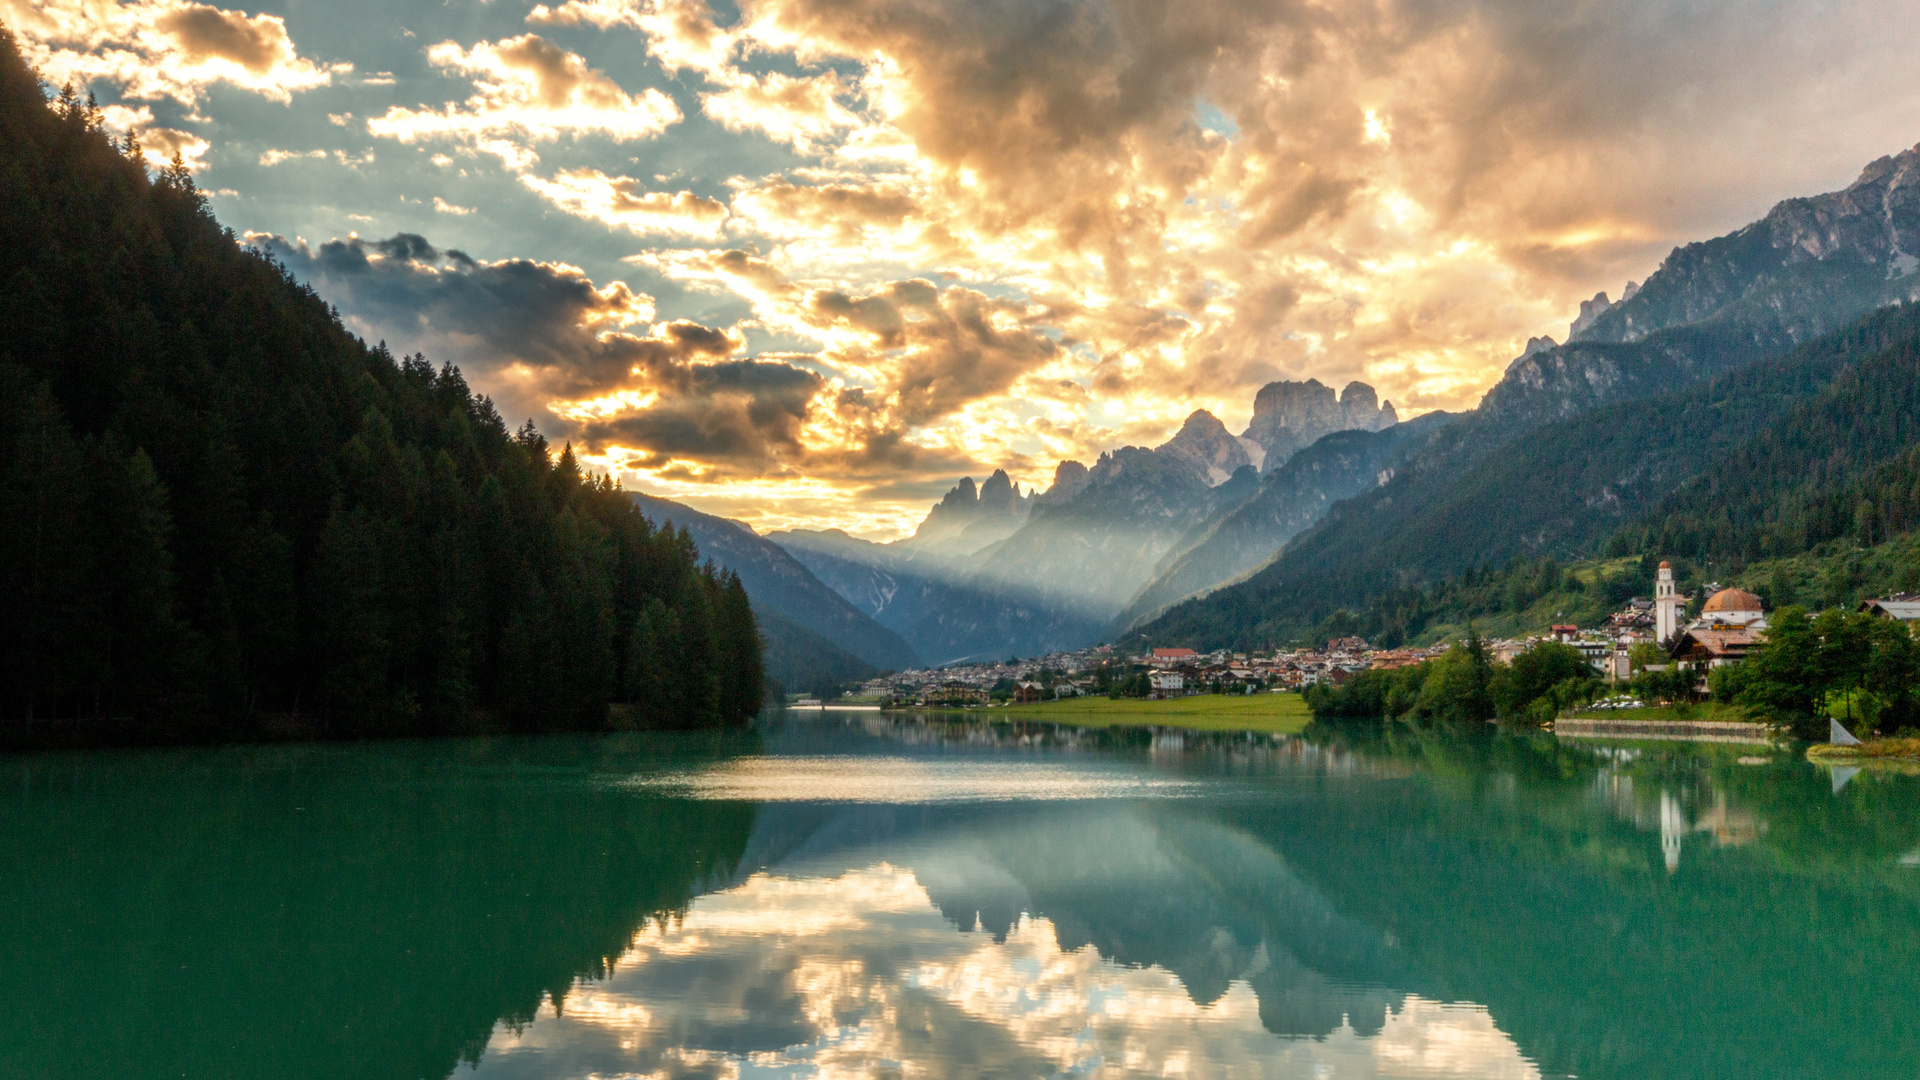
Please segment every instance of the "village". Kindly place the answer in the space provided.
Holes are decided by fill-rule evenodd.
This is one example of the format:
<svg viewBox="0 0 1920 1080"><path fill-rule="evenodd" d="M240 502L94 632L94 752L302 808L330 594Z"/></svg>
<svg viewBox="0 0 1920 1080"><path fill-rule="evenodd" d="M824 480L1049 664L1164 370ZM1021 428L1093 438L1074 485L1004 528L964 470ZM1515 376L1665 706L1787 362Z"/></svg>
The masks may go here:
<svg viewBox="0 0 1920 1080"><path fill-rule="evenodd" d="M948 708L1031 703L1111 693L1160 700L1203 694L1298 692L1319 684L1341 685L1360 672L1404 667L1434 659L1458 644L1450 641L1422 647L1375 649L1358 636L1330 639L1320 648L1277 649L1270 652L1197 651L1180 647L1157 647L1130 656L1104 645L1024 659L957 664L883 675L844 692L842 701L890 707ZM1670 563L1660 563L1654 597L1637 597L1596 626L1554 625L1544 634L1486 640L1489 659L1504 664L1546 640L1576 648L1605 681L1623 685L1637 672L1687 664L1703 672L1739 663L1766 638L1767 615L1760 597L1746 590L1709 583L1698 618L1686 619L1687 600L1677 592ZM1861 602L1860 611L1904 622L1920 621L1920 595L1899 594ZM820 705L818 699L804 699L798 705Z"/></svg>

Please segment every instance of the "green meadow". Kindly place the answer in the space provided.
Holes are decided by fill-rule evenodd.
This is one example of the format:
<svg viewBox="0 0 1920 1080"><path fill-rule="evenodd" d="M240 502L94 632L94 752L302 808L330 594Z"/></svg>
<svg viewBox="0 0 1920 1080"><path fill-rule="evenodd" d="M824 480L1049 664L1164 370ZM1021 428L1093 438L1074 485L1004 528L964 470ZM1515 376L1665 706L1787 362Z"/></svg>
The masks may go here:
<svg viewBox="0 0 1920 1080"><path fill-rule="evenodd" d="M1263 693L1251 695L1199 695L1168 700L1112 699L1090 696L1043 703L1012 705L987 711L998 719L1051 722L1089 727L1130 726L1159 726L1214 731L1252 731L1292 734L1303 730L1312 717L1302 697L1294 693Z"/></svg>

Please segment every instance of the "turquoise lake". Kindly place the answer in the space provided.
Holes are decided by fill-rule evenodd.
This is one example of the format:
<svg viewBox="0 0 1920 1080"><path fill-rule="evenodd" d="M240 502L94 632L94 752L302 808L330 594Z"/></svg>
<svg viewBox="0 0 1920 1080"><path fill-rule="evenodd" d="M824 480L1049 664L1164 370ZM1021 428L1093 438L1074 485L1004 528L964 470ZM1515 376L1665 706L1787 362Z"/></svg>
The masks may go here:
<svg viewBox="0 0 1920 1080"><path fill-rule="evenodd" d="M1482 732L1310 731L1303 737L1104 731L827 713L724 734L595 736L48 754L0 758L0 1077L389 1078L1296 1077L1913 1077L1920 1064L1920 777L1882 770L1837 775L1769 746L1596 742Z"/></svg>

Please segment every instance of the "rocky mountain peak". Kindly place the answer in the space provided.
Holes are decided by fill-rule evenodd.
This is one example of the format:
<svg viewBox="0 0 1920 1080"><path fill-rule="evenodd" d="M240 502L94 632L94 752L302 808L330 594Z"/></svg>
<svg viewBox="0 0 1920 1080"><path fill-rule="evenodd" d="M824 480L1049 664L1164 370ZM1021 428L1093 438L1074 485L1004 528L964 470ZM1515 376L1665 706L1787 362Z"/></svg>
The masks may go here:
<svg viewBox="0 0 1920 1080"><path fill-rule="evenodd" d="M1397 423L1397 415L1390 402L1380 403L1373 387L1358 381L1350 382L1339 395L1314 378L1304 382L1278 381L1266 385L1256 394L1253 418L1242 438L1257 444L1262 450L1259 466L1264 473L1276 469L1300 449L1335 431L1356 429L1378 431Z"/></svg>
<svg viewBox="0 0 1920 1080"><path fill-rule="evenodd" d="M978 503L978 493L972 477L963 477L957 485L946 494L938 505L943 508L970 507Z"/></svg>
<svg viewBox="0 0 1920 1080"><path fill-rule="evenodd" d="M1155 450L1156 454L1167 455L1191 465L1204 475L1209 486L1215 486L1227 480L1238 469L1253 463L1247 448L1242 442L1231 435L1223 423L1209 411L1202 409L1191 413L1176 436Z"/></svg>
<svg viewBox="0 0 1920 1080"><path fill-rule="evenodd" d="M1581 302L1578 316L1571 324L1569 330L1569 340L1576 338L1602 315L1613 306L1606 292L1600 291L1592 299Z"/></svg>
<svg viewBox="0 0 1920 1080"><path fill-rule="evenodd" d="M911 539L921 545L942 545L965 540L968 544L996 534L1003 535L1024 520L1030 507L1031 495L1021 493L1004 470L997 470L978 488L970 477L963 478L932 508Z"/></svg>
<svg viewBox="0 0 1920 1080"><path fill-rule="evenodd" d="M1543 353L1549 353L1559 345L1551 336L1542 336L1529 338L1525 350L1510 363L1506 370L1509 374L1519 365L1530 357Z"/></svg>
<svg viewBox="0 0 1920 1080"><path fill-rule="evenodd" d="M1775 248L1787 251L1790 262L1831 259L1837 256L1855 256L1870 262L1884 262L1903 254L1920 254L1920 145L1896 155L1881 158L1865 167L1860 177L1845 190L1807 199L1789 199L1775 206L1765 219Z"/></svg>
<svg viewBox="0 0 1920 1080"><path fill-rule="evenodd" d="M1049 503L1060 503L1070 500L1091 484L1090 472L1087 466L1077 460L1063 460L1057 464L1052 484L1040 498Z"/></svg>
<svg viewBox="0 0 1920 1080"><path fill-rule="evenodd" d="M983 513L998 515L1003 514L1020 514L1029 496L1023 495L1004 470L996 470L979 489L979 502Z"/></svg>

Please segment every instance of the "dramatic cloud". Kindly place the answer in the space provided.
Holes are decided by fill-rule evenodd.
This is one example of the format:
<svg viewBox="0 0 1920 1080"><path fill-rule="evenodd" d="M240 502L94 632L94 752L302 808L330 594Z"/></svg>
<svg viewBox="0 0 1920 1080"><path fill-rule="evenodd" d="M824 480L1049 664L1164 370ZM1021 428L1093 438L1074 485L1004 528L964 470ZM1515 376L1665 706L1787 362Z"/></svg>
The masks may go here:
<svg viewBox="0 0 1920 1080"><path fill-rule="evenodd" d="M701 96L705 113L730 131L760 133L775 141L790 144L805 154L826 146L836 135L858 126L860 122L838 99L845 90L837 76L792 77L776 71L757 78L734 78L729 90Z"/></svg>
<svg viewBox="0 0 1920 1080"><path fill-rule="evenodd" d="M333 240L315 247L279 236L253 235L247 238L332 295L339 296L356 331L404 352L419 350L461 366L477 384L492 388L505 416L541 416L563 436L578 438L593 450L614 449L632 468L666 468L754 476L786 468L805 455L800 430L825 379L814 371L777 361L737 359L742 343L736 334L682 320L653 324L653 300L618 281L598 288L575 267L524 260L483 263L455 250L440 251L419 235L401 234L386 240Z"/></svg>
<svg viewBox="0 0 1920 1080"><path fill-rule="evenodd" d="M400 258L363 245L353 274L313 251L317 287L362 326L460 361L483 388L594 448L626 480L767 524L804 520L881 534L912 526L927 488L997 466L1043 485L1060 459L1164 440L1197 407L1239 429L1258 386L1276 378L1369 381L1405 415L1471 406L1533 335L1563 336L1580 300L1646 276L1672 246L1738 228L1781 198L1842 187L1868 161L1920 139L1920 92L1911 75L1920 8L1900 0L1591 0L1568 6L1517 0L1183 0L569 0L532 7L340 0L355 19L399 19L415 64L370 46L351 80L298 54L299 10L279 16L180 3L0 0L51 76L100 79L154 105L133 127L200 164L209 187L248 186L249 227L333 234L366 223L451 237L486 260ZM210 109L216 82L294 101L304 126L264 124L210 149L175 103ZM595 296L626 275L661 297L616 325L558 301L514 315L536 297ZM358 170L333 206L315 206L314 174L337 164ZM673 324L690 319L729 342L725 353L688 353ZM679 358L685 379L627 358L640 341ZM353 138L401 144L376 163ZM510 279L531 291L467 303ZM291 93L332 80L325 97Z"/></svg>
<svg viewBox="0 0 1920 1080"><path fill-rule="evenodd" d="M1116 437L1157 441L1197 404L1238 422L1258 385L1277 377L1366 378L1410 412L1470 406L1532 333L1560 333L1578 298L1646 272L1669 245L1727 227L1726 194L1755 181L1724 169L1727 153L1690 162L1682 132L1725 145L1744 136L1704 107L1794 117L1807 103L1770 86L1783 70L1820 79L1809 31L1860 48L1883 4L1850 5L1814 32L1794 5L1747 3L1704 10L1621 0L1564 11L1525 4L1392 2L1356 8L1202 0L1173 7L1145 0L1049 4L963 4L921 0L751 0L728 27L697 2L604 6L605 24L643 28L661 65L707 86L702 107L717 123L795 146L820 166L734 184L733 220L768 242L760 255L722 260L663 250L637 260L683 282L722 287L750 301L763 326L821 342L821 361L851 380L839 416L880 416L897 436L1028 465L1037 481L1059 453L1089 454ZM892 288L913 268L939 269L993 288L989 294L949 288L939 314L908 332ZM955 329L1001 327L953 309L1008 292L1020 297L995 314L1027 348ZM1890 116L1920 120L1912 91L1857 122L1884 129ZM1777 168L1762 191L1741 190L1746 215L1791 192ZM798 75L752 67L762 56L787 56ZM828 291L783 284L812 277L836 281Z"/></svg>
<svg viewBox="0 0 1920 1080"><path fill-rule="evenodd" d="M639 26L640 10L629 0L568 0L556 9L544 4L537 4L526 17L530 25L574 27L588 25L604 30L617 26Z"/></svg>
<svg viewBox="0 0 1920 1080"><path fill-rule="evenodd" d="M210 84L227 83L283 103L290 100L292 92L327 85L334 75L352 71L350 62L320 66L299 56L280 16L253 15L196 3L122 3L93 0L0 0L0 17L16 29L28 43L29 57L53 83L106 81L117 85L127 97L141 99L171 98L189 106L201 98Z"/></svg>
<svg viewBox="0 0 1920 1080"><path fill-rule="evenodd" d="M567 212L640 233L665 233L716 239L729 213L725 203L685 191L675 192L646 191L640 181L626 177L612 177L593 169L563 170L550 181L533 175L521 176L521 182Z"/></svg>
<svg viewBox="0 0 1920 1080"><path fill-rule="evenodd" d="M510 167L523 168L538 159L526 142L556 139L560 134L599 134L620 142L654 138L682 117L672 99L654 87L631 96L602 71L591 68L579 57L536 35L526 34L494 43L481 42L468 50L449 40L429 48L427 57L434 66L472 78L475 92L466 102L436 110L392 107L383 116L367 121L370 133L406 142L449 137L497 155Z"/></svg>
<svg viewBox="0 0 1920 1080"><path fill-rule="evenodd" d="M247 239L338 300L353 328L371 340L387 340L397 351L426 351L471 371L481 386L498 386L504 410L518 416L541 408L550 395L583 395L610 391L621 386L631 364L605 347L604 337L648 326L655 315L653 300L618 281L599 288L575 267L530 260L476 261L459 250L439 250L422 237L404 233L379 242L357 238L329 241L316 248L278 236L250 234Z"/></svg>

